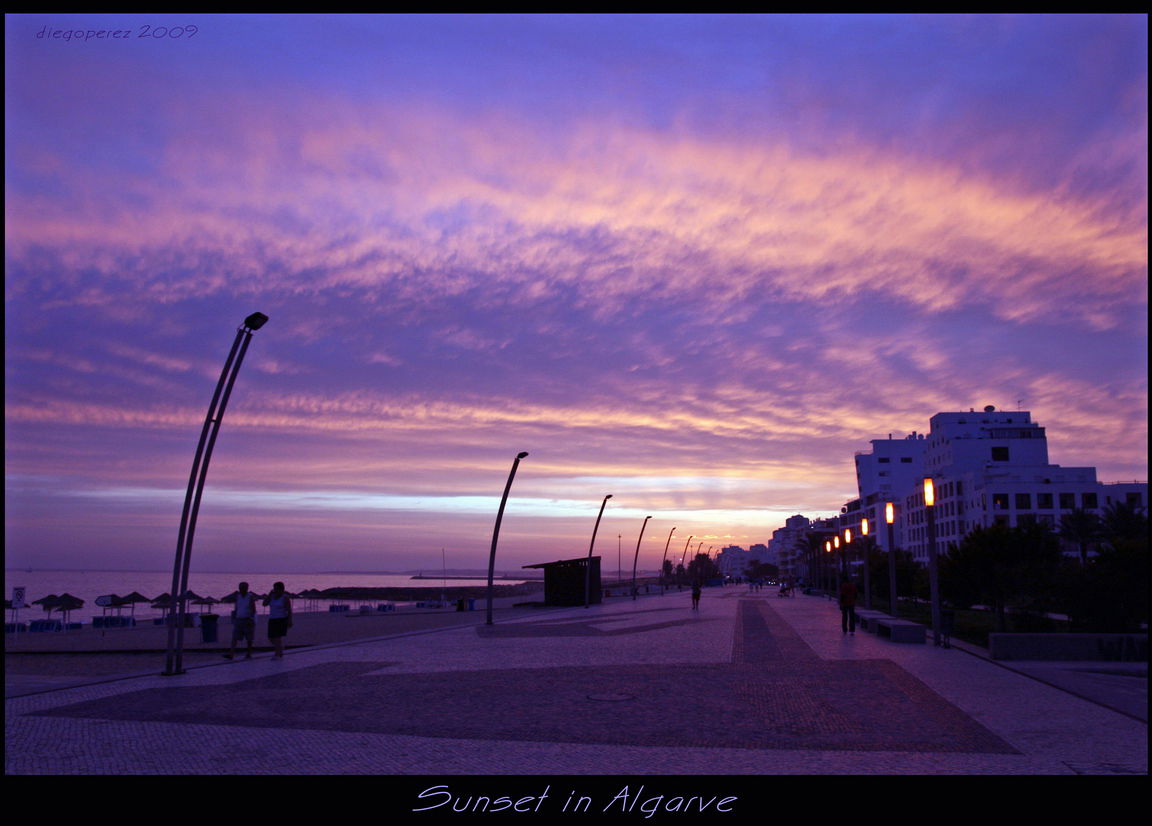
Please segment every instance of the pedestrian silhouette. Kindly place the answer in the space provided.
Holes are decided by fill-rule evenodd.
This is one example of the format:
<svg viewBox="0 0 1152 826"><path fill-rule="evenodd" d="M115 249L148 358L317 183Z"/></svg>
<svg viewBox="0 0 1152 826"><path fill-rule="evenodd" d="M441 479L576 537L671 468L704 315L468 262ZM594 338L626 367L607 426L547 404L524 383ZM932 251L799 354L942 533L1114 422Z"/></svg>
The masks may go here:
<svg viewBox="0 0 1152 826"><path fill-rule="evenodd" d="M841 610L842 626L842 632L854 635L856 623L855 604L856 606L857 590L856 585L849 579L845 578L840 587L839 605Z"/></svg>

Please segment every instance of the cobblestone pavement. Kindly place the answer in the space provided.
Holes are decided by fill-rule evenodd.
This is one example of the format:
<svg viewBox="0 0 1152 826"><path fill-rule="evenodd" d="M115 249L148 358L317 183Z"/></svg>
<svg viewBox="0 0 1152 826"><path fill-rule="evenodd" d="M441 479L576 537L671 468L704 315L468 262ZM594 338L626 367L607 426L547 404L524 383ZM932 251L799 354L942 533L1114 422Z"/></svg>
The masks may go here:
<svg viewBox="0 0 1152 826"><path fill-rule="evenodd" d="M733 586L706 590L699 611L691 611L688 593L672 592L584 608L498 612L495 624L432 630L294 651L278 662L267 657L195 667L176 677L148 674L6 698L6 774L296 774L487 775L1042 774L1147 774L1147 724L1122 707L1106 707L1037 669L1024 674L958 649L896 643L862 632L844 635L835 605L815 596L785 599ZM1137 704L1139 679L1096 664L1076 664L1082 678L1124 680L1128 701Z"/></svg>

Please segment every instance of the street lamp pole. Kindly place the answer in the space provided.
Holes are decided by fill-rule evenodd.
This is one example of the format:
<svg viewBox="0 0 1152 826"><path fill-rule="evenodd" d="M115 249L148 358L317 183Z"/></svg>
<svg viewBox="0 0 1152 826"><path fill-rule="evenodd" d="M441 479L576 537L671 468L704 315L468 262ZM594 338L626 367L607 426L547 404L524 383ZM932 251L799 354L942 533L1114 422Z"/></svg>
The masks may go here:
<svg viewBox="0 0 1152 826"><path fill-rule="evenodd" d="M825 591L826 599L831 591L829 571L832 566L831 561L826 561L820 566L821 576L821 584ZM827 554L831 554L833 550L833 541L828 539L825 543L825 550ZM838 536L834 539L838 547Z"/></svg>
<svg viewBox="0 0 1152 826"><path fill-rule="evenodd" d="M691 534L686 542L684 550L682 553L681 561L680 565L681 571L686 572L687 569L686 564L686 554L691 541L695 537ZM681 579L678 575L677 579L679 591L681 584Z"/></svg>
<svg viewBox="0 0 1152 826"><path fill-rule="evenodd" d="M861 528L862 540L864 547L864 575L865 607L868 611L872 608L871 591L870 570L871 548L872 542L869 536L869 522L867 518L863 518L861 522Z"/></svg>
<svg viewBox="0 0 1152 826"><path fill-rule="evenodd" d="M638 556L643 533L647 523L652 518L649 514L645 519L641 529L636 548L632 574L632 594L633 600L637 600L637 590L636 579Z"/></svg>
<svg viewBox="0 0 1152 826"><path fill-rule="evenodd" d="M942 645L941 630L941 611L939 591L937 558L934 489L933 479L925 476L924 483L924 502L927 515L929 574L932 628L934 645L938 646Z"/></svg>
<svg viewBox="0 0 1152 826"><path fill-rule="evenodd" d="M674 526L669 534L664 551L660 571L661 595L665 594L665 581L664 566L667 556L667 554L671 539L676 529Z"/></svg>
<svg viewBox="0 0 1152 826"><path fill-rule="evenodd" d="M519 452L516 456L510 471L498 511L494 528L491 546L488 574L487 595L487 606L486 625L493 625L494 575L494 565L499 531L506 503L520 460L529 454L525 452Z"/></svg>
<svg viewBox="0 0 1152 826"><path fill-rule="evenodd" d="M190 475L183 508L174 563L172 586L172 607L169 615L168 644L163 675L170 676L182 673L183 635L186 612L186 597L191 551L201 498L211 456L227 404L253 332L261 328L268 320L267 315L257 312L248 316L238 330L213 395L202 429Z"/></svg>
<svg viewBox="0 0 1152 826"><path fill-rule="evenodd" d="M890 599L890 613L894 618L898 617L898 608L896 578L896 570L894 534L895 508L893 502L887 502L885 506L885 518L887 530L888 558L888 568Z"/></svg>
<svg viewBox="0 0 1152 826"><path fill-rule="evenodd" d="M603 512L607 502L613 496L609 494L604 497L594 528L591 541L586 565L585 584L585 606L587 609L590 605L590 574L592 557L596 536Z"/></svg>

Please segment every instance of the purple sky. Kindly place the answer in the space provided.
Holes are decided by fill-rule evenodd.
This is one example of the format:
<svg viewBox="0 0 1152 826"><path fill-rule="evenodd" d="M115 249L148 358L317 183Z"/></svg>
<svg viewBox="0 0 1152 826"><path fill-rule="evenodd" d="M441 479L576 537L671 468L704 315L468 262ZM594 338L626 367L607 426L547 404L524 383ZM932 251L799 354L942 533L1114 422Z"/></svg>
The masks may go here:
<svg viewBox="0 0 1152 826"><path fill-rule="evenodd" d="M8 567L169 568L189 469L205 410L238 324L256 309L272 318L254 337L216 446L193 554L194 570L432 569L486 566L496 508L515 453L525 450L502 527L497 568L585 555L602 496L611 493L595 550L614 562L618 544L629 558L648 514L639 567L656 567L673 526L672 547L764 543L789 514L829 515L855 494L853 456L875 438L922 431L936 411L1023 407L1047 428L1052 463L1096 466L1103 481L1147 479L1147 19L1143 16L67 16L6 16L6 554ZM52 31L127 31L131 37L51 37Z"/></svg>

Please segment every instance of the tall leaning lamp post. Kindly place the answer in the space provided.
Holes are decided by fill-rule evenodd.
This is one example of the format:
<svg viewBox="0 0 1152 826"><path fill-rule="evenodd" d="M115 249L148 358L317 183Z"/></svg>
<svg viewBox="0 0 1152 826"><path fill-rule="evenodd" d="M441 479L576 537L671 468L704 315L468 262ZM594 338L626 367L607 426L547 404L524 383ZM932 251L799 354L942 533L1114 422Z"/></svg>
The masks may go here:
<svg viewBox="0 0 1152 826"><path fill-rule="evenodd" d="M934 484L932 477L924 477L924 504L926 513L928 533L928 547L929 577L931 608L931 617L934 645L938 646L942 645L941 630L941 612L938 577L937 545L935 517Z"/></svg>
<svg viewBox="0 0 1152 826"><path fill-rule="evenodd" d="M197 517L210 460L225 410L253 332L261 328L269 319L266 315L256 312L247 317L238 330L213 395L202 429L190 475L182 513L174 564L171 594L173 598L171 612L168 617L168 640L165 667L162 674L168 676L182 674L183 635L185 622L190 558Z"/></svg>
<svg viewBox="0 0 1152 826"><path fill-rule="evenodd" d="M487 602L486 625L493 625L494 575L494 567L499 531L506 503L520 460L528 456L528 452L520 452L516 456L510 471L498 511L494 528L489 561L487 589Z"/></svg>
<svg viewBox="0 0 1152 826"><path fill-rule="evenodd" d="M895 509L894 502L885 502L885 517L887 532L888 569L890 602L889 611L892 617L898 617L898 607L896 577L896 565L894 535Z"/></svg>
<svg viewBox="0 0 1152 826"><path fill-rule="evenodd" d="M590 575L592 555L598 528L608 499L612 498L611 493L604 497L595 523L587 559L585 577L585 606L587 609L590 605Z"/></svg>
<svg viewBox="0 0 1152 826"><path fill-rule="evenodd" d="M869 611L872 607L870 570L871 568L871 553L872 541L869 535L869 520L866 518L862 518L860 527L863 546L865 607Z"/></svg>
<svg viewBox="0 0 1152 826"><path fill-rule="evenodd" d="M661 595L665 594L665 579L664 568L671 539L677 527L673 527L670 531L662 559L660 570Z"/></svg>
<svg viewBox="0 0 1152 826"><path fill-rule="evenodd" d="M637 587L636 582L638 555L643 534L647 523L652 518L650 515L645 518L640 532L634 557L634 562L632 572L632 594L633 600L637 600Z"/></svg>

